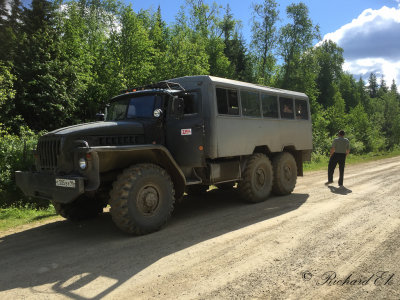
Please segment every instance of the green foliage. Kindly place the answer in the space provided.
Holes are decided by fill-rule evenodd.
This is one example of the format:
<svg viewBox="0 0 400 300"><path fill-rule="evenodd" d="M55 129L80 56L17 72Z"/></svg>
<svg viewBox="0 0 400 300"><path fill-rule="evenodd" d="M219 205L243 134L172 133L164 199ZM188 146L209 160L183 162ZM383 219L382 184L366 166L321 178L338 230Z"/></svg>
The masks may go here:
<svg viewBox="0 0 400 300"><path fill-rule="evenodd" d="M373 98L377 97L378 91L378 85L376 75L375 73L371 73L369 77L368 84L369 82L368 88L369 94L371 98Z"/></svg>
<svg viewBox="0 0 400 300"><path fill-rule="evenodd" d="M0 62L0 109L2 110L7 109L6 107L8 103L6 102L13 99L15 95L15 91L13 88L13 83L15 79L15 77L11 74L10 69L3 64L5 63ZM0 119L0 121L5 121Z"/></svg>
<svg viewBox="0 0 400 300"><path fill-rule="evenodd" d="M102 110L110 98L126 88L182 76L207 74L288 89L306 93L310 100L313 125L313 157L315 161L325 162L333 139L340 129L344 129L351 143L351 153L362 154L400 148L400 98L395 81L388 87L382 76L379 85L375 73L370 74L367 86L361 77L357 82L351 74L343 72L343 50L332 41L325 41L314 47L320 38L319 29L310 18L307 6L303 3L292 4L285 8L289 22L278 28L279 13L276 0L261 0L253 6L251 42L247 44L241 32L241 21L234 19L228 4L224 9L224 15L220 15L221 6L216 3L208 4L203 0L188 0L177 13L175 23L167 24L163 21L161 9L135 11L133 7L114 0L79 1L33 0L31 6L23 7L20 0L13 0L9 6L0 0L0 113L1 132L0 149L0 198L2 206L16 203L21 206L29 202L13 184L13 170L27 169L32 162L26 150L34 148L39 132L94 119L96 113Z"/></svg>
<svg viewBox="0 0 400 300"><path fill-rule="evenodd" d="M261 84L271 84L273 73L275 70L275 66L276 60L274 56L274 50L276 46L277 34L276 23L279 19L279 12L277 9L277 3L273 0L264 0L262 4L253 4L253 15L252 36L252 40L251 44L253 48L256 59L256 74L257 82Z"/></svg>
<svg viewBox="0 0 400 300"><path fill-rule="evenodd" d="M333 98L333 105L327 108L327 118L329 122L328 129L330 137L336 135L339 130L344 128L345 124L345 102L341 95L340 91L335 87L335 92Z"/></svg>
<svg viewBox="0 0 400 300"><path fill-rule="evenodd" d="M295 90L298 81L301 80L300 72L305 65L302 62L302 55L311 49L314 41L315 40L320 38L319 29L318 25L314 25L309 17L309 12L307 7L304 3L300 2L301 3L289 5L286 9L287 15L291 22L284 26L280 29L279 44L279 52L284 62L280 83L280 87Z"/></svg>
<svg viewBox="0 0 400 300"><path fill-rule="evenodd" d="M343 73L339 79L339 88L341 92L342 96L345 100L346 104L346 111L349 111L350 108L353 108L359 104L362 103L360 93L357 88L357 84L354 78L351 74L345 73Z"/></svg>
<svg viewBox="0 0 400 300"><path fill-rule="evenodd" d="M399 145L400 139L400 122L399 124L400 118L400 103L397 98L395 94L391 93L385 93L382 98L380 98L383 102L385 107L384 116L384 120L383 124L382 129L387 139L389 148L393 148L395 145Z"/></svg>
<svg viewBox="0 0 400 300"><path fill-rule="evenodd" d="M48 201L36 201L23 196L22 192L15 186L14 177L14 172L18 170L26 170L32 167L34 163L31 150L35 149L39 135L37 135L32 131L26 127L20 127L18 135L10 134L9 130L0 125L0 163L1 167L0 172L0 207L6 207L11 205L22 206L30 204L40 207L46 207L49 205Z"/></svg>
<svg viewBox="0 0 400 300"><path fill-rule="evenodd" d="M317 155L326 155L330 148L332 142L328 134L328 130L329 122L327 119L327 112L321 109L315 112L312 117L313 125L312 123L313 129L313 153Z"/></svg>
<svg viewBox="0 0 400 300"><path fill-rule="evenodd" d="M247 49L244 40L240 33L241 23L238 21L233 19L233 15L231 14L229 5L227 5L225 13L223 19L219 24L219 25L224 42L224 53L228 60L230 64L229 69L229 78L250 82L254 82L254 80L252 57L247 53Z"/></svg>
<svg viewBox="0 0 400 300"><path fill-rule="evenodd" d="M384 150L385 146L385 141L384 137L380 135L380 126L374 125L368 115L365 111L363 106L360 104L354 108L347 114L346 119L347 124L346 129L351 134L350 138L352 138L352 147L355 153L376 152Z"/></svg>
<svg viewBox="0 0 400 300"><path fill-rule="evenodd" d="M202 42L195 43L198 37L186 24L176 24L173 28L171 33L172 37L167 52L167 64L169 67L168 77L172 78L175 77L193 75L203 75L208 74L209 67L208 56L206 52L206 45Z"/></svg>
<svg viewBox="0 0 400 300"><path fill-rule="evenodd" d="M318 89L320 93L318 97L318 102L322 104L326 107L332 105L334 101L333 99L336 92L335 85L338 84L342 74L342 66L344 62L343 53L343 49L337 46L334 42L330 41L325 41L315 49L315 54L317 59L319 71L316 80Z"/></svg>

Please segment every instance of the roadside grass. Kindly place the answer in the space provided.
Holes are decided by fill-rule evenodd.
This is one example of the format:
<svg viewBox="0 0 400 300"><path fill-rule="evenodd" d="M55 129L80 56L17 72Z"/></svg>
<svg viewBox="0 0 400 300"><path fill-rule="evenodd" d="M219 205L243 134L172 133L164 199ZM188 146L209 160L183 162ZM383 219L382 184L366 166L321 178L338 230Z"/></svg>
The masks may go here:
<svg viewBox="0 0 400 300"><path fill-rule="evenodd" d="M56 216L56 214L53 206L50 205L47 209L36 209L28 207L18 207L4 208L0 208L0 232L16 227L30 223L38 222L47 219L51 218Z"/></svg>
<svg viewBox="0 0 400 300"><path fill-rule="evenodd" d="M363 163L398 156L400 156L400 148L390 152L376 153L370 153L361 155L357 155L349 154L346 160L346 165ZM329 160L329 156L316 156L318 157L313 157L311 162L305 162L303 166L305 171L315 171L327 169Z"/></svg>
<svg viewBox="0 0 400 300"><path fill-rule="evenodd" d="M35 223L57 217L54 208L51 204L47 209L35 209L28 206L22 207L0 208L0 232L30 223ZM391 157L400 156L400 149L395 150L395 151L383 153L371 153L363 155L354 155L350 154L346 160L346 164L357 164ZM304 171L314 171L327 169L329 158L326 156L314 156L312 162L304 164ZM212 189L217 187L211 186Z"/></svg>

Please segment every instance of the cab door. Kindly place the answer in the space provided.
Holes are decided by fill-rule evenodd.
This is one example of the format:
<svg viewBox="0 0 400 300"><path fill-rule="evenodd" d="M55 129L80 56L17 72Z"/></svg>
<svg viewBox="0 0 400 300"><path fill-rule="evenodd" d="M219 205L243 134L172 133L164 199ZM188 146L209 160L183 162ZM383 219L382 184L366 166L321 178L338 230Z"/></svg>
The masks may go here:
<svg viewBox="0 0 400 300"><path fill-rule="evenodd" d="M183 107L181 107L180 112L176 112L176 106L174 109L174 101L178 101L177 99L173 100L171 96L168 107L168 114L166 120L166 146L169 150L178 164L182 167L200 167L205 165L204 148L205 133L204 120L202 113L201 96L200 91L192 91L178 96Z"/></svg>

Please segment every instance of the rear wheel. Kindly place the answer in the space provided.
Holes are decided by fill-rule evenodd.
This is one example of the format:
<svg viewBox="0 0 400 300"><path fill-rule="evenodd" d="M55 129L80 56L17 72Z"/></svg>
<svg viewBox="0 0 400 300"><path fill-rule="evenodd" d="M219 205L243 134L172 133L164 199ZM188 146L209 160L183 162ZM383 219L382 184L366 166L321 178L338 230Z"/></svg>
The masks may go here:
<svg viewBox="0 0 400 300"><path fill-rule="evenodd" d="M150 233L158 230L167 222L170 217L174 207L174 191L172 182L170 177L165 170L156 165L150 164L139 164L128 168L123 172L113 184L113 188L110 195L111 197L110 203L111 207L110 213L115 224L122 230L128 233L140 235Z"/></svg>
<svg viewBox="0 0 400 300"><path fill-rule="evenodd" d="M273 192L278 195L286 195L291 193L294 189L296 184L297 178L297 167L296 162L294 158L290 153L286 152L282 152L275 156L273 160L273 169L274 173L273 188Z"/></svg>
<svg viewBox="0 0 400 300"><path fill-rule="evenodd" d="M246 166L242 175L242 180L238 184L238 189L243 199L249 202L254 203L260 202L266 200L270 194L272 186L272 182L273 174L271 163L268 157L260 153L256 153L251 156L248 160Z"/></svg>

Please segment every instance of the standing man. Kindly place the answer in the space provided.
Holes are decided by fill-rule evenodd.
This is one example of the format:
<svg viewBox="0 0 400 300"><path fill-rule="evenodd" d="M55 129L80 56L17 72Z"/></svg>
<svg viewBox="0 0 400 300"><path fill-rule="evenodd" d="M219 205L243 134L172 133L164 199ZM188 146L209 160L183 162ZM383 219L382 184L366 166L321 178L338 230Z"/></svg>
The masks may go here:
<svg viewBox="0 0 400 300"><path fill-rule="evenodd" d="M348 139L344 138L345 132L341 129L338 134L338 137L334 139L330 152L330 158L328 168L328 180L327 184L333 183L333 175L337 164L339 164L339 170L340 174L338 184L339 186L343 186L343 182L345 163L346 157L350 151L350 144Z"/></svg>

